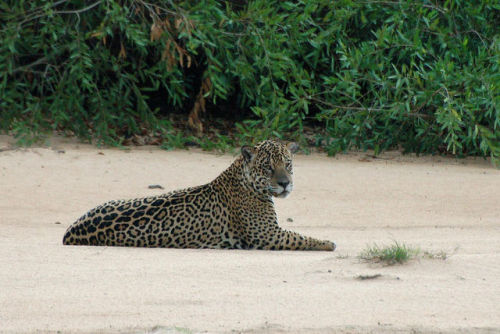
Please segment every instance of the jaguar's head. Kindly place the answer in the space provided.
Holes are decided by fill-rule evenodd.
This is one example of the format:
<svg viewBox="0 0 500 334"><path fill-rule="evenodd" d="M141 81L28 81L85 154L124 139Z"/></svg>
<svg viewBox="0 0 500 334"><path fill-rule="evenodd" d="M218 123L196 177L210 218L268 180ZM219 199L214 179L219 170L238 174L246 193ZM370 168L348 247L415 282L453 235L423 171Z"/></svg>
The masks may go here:
<svg viewBox="0 0 500 334"><path fill-rule="evenodd" d="M242 146L241 151L243 158L243 166L246 179L254 190L262 194L283 198L289 195L293 188L292 154L298 150L298 146L295 142L284 144L276 141L266 140L258 144L254 147L248 146Z"/></svg>

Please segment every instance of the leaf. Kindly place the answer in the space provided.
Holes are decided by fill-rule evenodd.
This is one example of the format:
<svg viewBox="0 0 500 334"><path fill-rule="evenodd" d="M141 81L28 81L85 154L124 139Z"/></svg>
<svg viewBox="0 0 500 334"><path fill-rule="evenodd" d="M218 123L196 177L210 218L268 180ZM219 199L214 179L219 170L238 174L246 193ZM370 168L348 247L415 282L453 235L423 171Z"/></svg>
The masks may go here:
<svg viewBox="0 0 500 334"><path fill-rule="evenodd" d="M163 33L163 29L162 29L161 25L154 22L151 26L150 31L150 41L153 42L160 39Z"/></svg>
<svg viewBox="0 0 500 334"><path fill-rule="evenodd" d="M120 42L120 51L118 55L119 58L124 59L126 58L126 52L124 46L122 42Z"/></svg>

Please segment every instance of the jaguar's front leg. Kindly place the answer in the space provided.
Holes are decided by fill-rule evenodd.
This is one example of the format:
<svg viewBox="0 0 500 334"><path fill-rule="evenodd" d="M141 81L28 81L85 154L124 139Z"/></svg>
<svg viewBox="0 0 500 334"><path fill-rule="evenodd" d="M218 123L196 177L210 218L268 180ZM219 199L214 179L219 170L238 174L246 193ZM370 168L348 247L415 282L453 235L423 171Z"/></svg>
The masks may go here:
<svg viewBox="0 0 500 334"><path fill-rule="evenodd" d="M277 226L271 226L263 231L258 235L254 235L249 242L250 248L269 250L304 250L327 251L334 251L336 247L335 243L327 240L319 240L314 238L303 236L298 233L285 230Z"/></svg>

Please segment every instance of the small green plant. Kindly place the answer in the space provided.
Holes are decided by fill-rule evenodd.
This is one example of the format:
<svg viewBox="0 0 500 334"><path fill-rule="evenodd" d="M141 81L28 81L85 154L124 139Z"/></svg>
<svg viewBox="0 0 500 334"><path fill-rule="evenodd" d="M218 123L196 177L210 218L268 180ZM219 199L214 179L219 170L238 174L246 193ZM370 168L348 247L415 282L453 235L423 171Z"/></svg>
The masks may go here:
<svg viewBox="0 0 500 334"><path fill-rule="evenodd" d="M406 245L403 243L399 243L395 240L394 244L387 246L379 246L375 244L366 248L359 256L362 260L373 262L382 262L388 265L401 264L406 262L419 254L419 250Z"/></svg>
<svg viewBox="0 0 500 334"><path fill-rule="evenodd" d="M232 139L227 136L217 134L211 138L204 137L197 139L197 142L204 151L217 151L221 153L229 152L233 152L234 147L239 146Z"/></svg>
<svg viewBox="0 0 500 334"><path fill-rule="evenodd" d="M181 327L174 327L174 333L179 334L189 334L193 333L190 329Z"/></svg>
<svg viewBox="0 0 500 334"><path fill-rule="evenodd" d="M182 327L176 327L178 326L172 327L156 326L146 332L146 334L159 334L163 333L180 334L189 334L194 333L190 329Z"/></svg>
<svg viewBox="0 0 500 334"><path fill-rule="evenodd" d="M188 147L188 143L196 143L196 138L192 136L187 135L181 131L176 131L178 132L166 133L163 134L163 142L160 146L162 149L167 150L179 149Z"/></svg>

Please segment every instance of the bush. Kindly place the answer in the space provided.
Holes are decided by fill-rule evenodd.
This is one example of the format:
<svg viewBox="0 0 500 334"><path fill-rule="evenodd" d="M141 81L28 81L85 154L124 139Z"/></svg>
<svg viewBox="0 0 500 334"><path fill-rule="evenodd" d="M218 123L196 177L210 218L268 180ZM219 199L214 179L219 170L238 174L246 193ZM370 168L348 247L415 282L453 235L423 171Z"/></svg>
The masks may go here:
<svg viewBox="0 0 500 334"><path fill-rule="evenodd" d="M231 110L222 115L244 119L236 124L236 141L243 143L274 136L313 142L332 154L353 148L381 150L396 148L419 153L451 153L458 156L477 155L500 157L499 73L500 55L499 31L500 7L497 1L341 1L319 0L289 1L175 1L171 0L21 1L8 0L0 3L0 98L1 128L26 141L47 131L60 130L88 139L95 138L107 143L118 144L129 136L146 132L156 133L167 142L180 139L168 120L169 115L182 113L196 135L206 131L200 118L205 110ZM312 138L303 131L305 125L313 125L316 130ZM227 137L219 135L217 140L227 142Z"/></svg>

